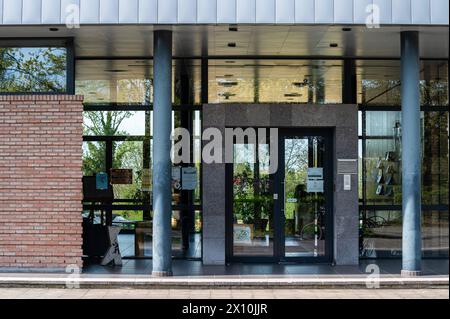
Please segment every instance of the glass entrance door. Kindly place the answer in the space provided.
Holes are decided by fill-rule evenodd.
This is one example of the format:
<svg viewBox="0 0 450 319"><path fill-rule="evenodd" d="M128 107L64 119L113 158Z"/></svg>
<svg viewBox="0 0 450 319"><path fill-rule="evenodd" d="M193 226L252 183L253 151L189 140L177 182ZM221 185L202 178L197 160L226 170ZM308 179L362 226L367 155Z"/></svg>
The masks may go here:
<svg viewBox="0 0 450 319"><path fill-rule="evenodd" d="M328 134L315 131L299 134L293 131L282 135L280 141L280 155L282 165L279 170L279 179L282 185L280 192L280 203L282 231L280 253L282 259L297 259L302 258L307 259L328 260L331 228L331 204L330 189L332 176L330 167L332 159L330 155L330 150Z"/></svg>
<svg viewBox="0 0 450 319"><path fill-rule="evenodd" d="M332 156L331 135L326 130L311 130L288 129L279 131L278 151L278 169L274 172L269 169L269 144L234 144L233 164L228 166L228 210L227 235L228 259L233 261L265 262L295 261L326 262L331 261L332 218Z"/></svg>

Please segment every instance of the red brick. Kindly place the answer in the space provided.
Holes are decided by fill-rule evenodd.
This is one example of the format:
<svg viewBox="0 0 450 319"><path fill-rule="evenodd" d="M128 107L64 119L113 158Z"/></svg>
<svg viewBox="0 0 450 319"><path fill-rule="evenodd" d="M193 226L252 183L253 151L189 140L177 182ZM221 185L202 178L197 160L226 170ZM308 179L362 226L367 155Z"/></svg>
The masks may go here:
<svg viewBox="0 0 450 319"><path fill-rule="evenodd" d="M83 97L67 95L20 95L16 96L0 96L0 215L2 221L0 225L0 267L35 268L63 268L71 263L82 267L82 220L81 216L82 182L82 105Z"/></svg>

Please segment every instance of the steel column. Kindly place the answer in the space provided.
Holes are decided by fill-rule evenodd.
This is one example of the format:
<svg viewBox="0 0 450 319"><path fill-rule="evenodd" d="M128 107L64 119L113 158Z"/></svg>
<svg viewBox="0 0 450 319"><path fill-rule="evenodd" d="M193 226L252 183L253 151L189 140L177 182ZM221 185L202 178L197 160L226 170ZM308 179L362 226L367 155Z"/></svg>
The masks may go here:
<svg viewBox="0 0 450 319"><path fill-rule="evenodd" d="M171 164L170 151L171 151L172 107L172 32L165 30L158 30L154 32L154 72L153 76L154 82L154 100L153 123L153 253L152 257L153 265L152 275L156 276L172 276L171 235L172 198L171 177Z"/></svg>
<svg viewBox="0 0 450 319"><path fill-rule="evenodd" d="M419 74L420 70L419 57L419 39L418 32L414 31L406 31L401 33L401 88L402 110L402 204L403 220L402 255L402 276L416 276L420 274L421 270L421 151L420 118Z"/></svg>

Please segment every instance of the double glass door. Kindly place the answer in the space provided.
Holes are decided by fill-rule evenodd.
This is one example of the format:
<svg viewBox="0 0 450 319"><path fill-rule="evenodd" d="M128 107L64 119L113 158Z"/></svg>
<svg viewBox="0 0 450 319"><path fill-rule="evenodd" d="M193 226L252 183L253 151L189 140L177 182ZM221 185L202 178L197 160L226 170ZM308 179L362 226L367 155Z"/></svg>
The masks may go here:
<svg viewBox="0 0 450 319"><path fill-rule="evenodd" d="M277 156L277 169L270 168L270 144L234 144L234 163L228 167L228 223L227 227L228 257L229 261L269 261L278 262L287 261L326 262L331 261L332 213L332 149L330 132L323 130L292 130L279 130L278 144L276 148Z"/></svg>

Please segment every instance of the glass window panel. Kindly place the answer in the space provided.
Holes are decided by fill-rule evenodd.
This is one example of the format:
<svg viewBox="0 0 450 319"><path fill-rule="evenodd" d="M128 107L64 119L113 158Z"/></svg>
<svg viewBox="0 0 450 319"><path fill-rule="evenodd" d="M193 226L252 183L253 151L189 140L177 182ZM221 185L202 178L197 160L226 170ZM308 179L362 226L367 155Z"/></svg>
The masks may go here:
<svg viewBox="0 0 450 319"><path fill-rule="evenodd" d="M153 102L153 61L149 60L83 60L77 62L76 69L76 90L77 94L85 95L85 102L92 103L149 104ZM200 72L200 60L173 60L172 82L172 102L176 105L181 104L183 98L183 104L199 104L201 91ZM189 90L183 91L183 86L187 86Z"/></svg>
<svg viewBox="0 0 450 319"><path fill-rule="evenodd" d="M143 142L139 141L126 141L122 142L113 142L113 168L120 169L132 169L132 184L114 184L113 186L114 196L115 200L125 199L142 200L143 196L142 187L143 161Z"/></svg>
<svg viewBox="0 0 450 319"><path fill-rule="evenodd" d="M384 211L369 211L361 213L360 228L360 253L361 257L374 258L400 258L402 253L402 216L401 211L393 211L386 210ZM449 257L449 228L448 219L449 215L448 211L422 211L422 253L424 257Z"/></svg>
<svg viewBox="0 0 450 319"><path fill-rule="evenodd" d="M421 80L420 84L421 94L421 104L431 106L443 106L448 105L448 61L422 61L421 66Z"/></svg>
<svg viewBox="0 0 450 319"><path fill-rule="evenodd" d="M35 48L31 47L25 48L0 47L0 92L29 92L54 93L66 91L66 79L67 75L66 64L67 53L65 48L51 47L43 47Z"/></svg>
<svg viewBox="0 0 450 319"><path fill-rule="evenodd" d="M448 112L422 112L422 167L422 203L430 205L437 204L444 204L448 205L449 189L448 190L449 180L449 147L448 140L449 136L448 117Z"/></svg>
<svg viewBox="0 0 450 319"><path fill-rule="evenodd" d="M140 135L145 135L145 130L146 116L150 116L143 111L86 111L83 113L84 117L84 135L89 136L117 136Z"/></svg>
<svg viewBox="0 0 450 319"><path fill-rule="evenodd" d="M366 112L366 123L365 154L364 161L365 169L364 176L365 180L366 204L401 204L401 112L376 112ZM433 205L448 204L448 182L449 174L448 167L449 163L448 130L448 112L421 112L422 160L422 204Z"/></svg>
<svg viewBox="0 0 450 319"><path fill-rule="evenodd" d="M96 173L105 172L106 168L105 164L106 156L106 142L83 142L83 176L94 176Z"/></svg>
<svg viewBox="0 0 450 319"><path fill-rule="evenodd" d="M255 145L251 144L234 144L234 151L233 180L233 254L236 256L273 256L273 237L274 233L272 180L268 172L268 158L269 146L266 144L259 144L259 150L255 149Z"/></svg>
<svg viewBox="0 0 450 319"><path fill-rule="evenodd" d="M209 60L209 103L306 103L329 104L342 102L342 61L306 60Z"/></svg>
<svg viewBox="0 0 450 319"><path fill-rule="evenodd" d="M401 65L400 60L391 61L387 60L358 60L356 64L358 99L358 103L366 105L374 105L401 106L401 88L400 84L401 72ZM448 61L421 61L420 70L420 97L422 105L437 106L448 105Z"/></svg>

